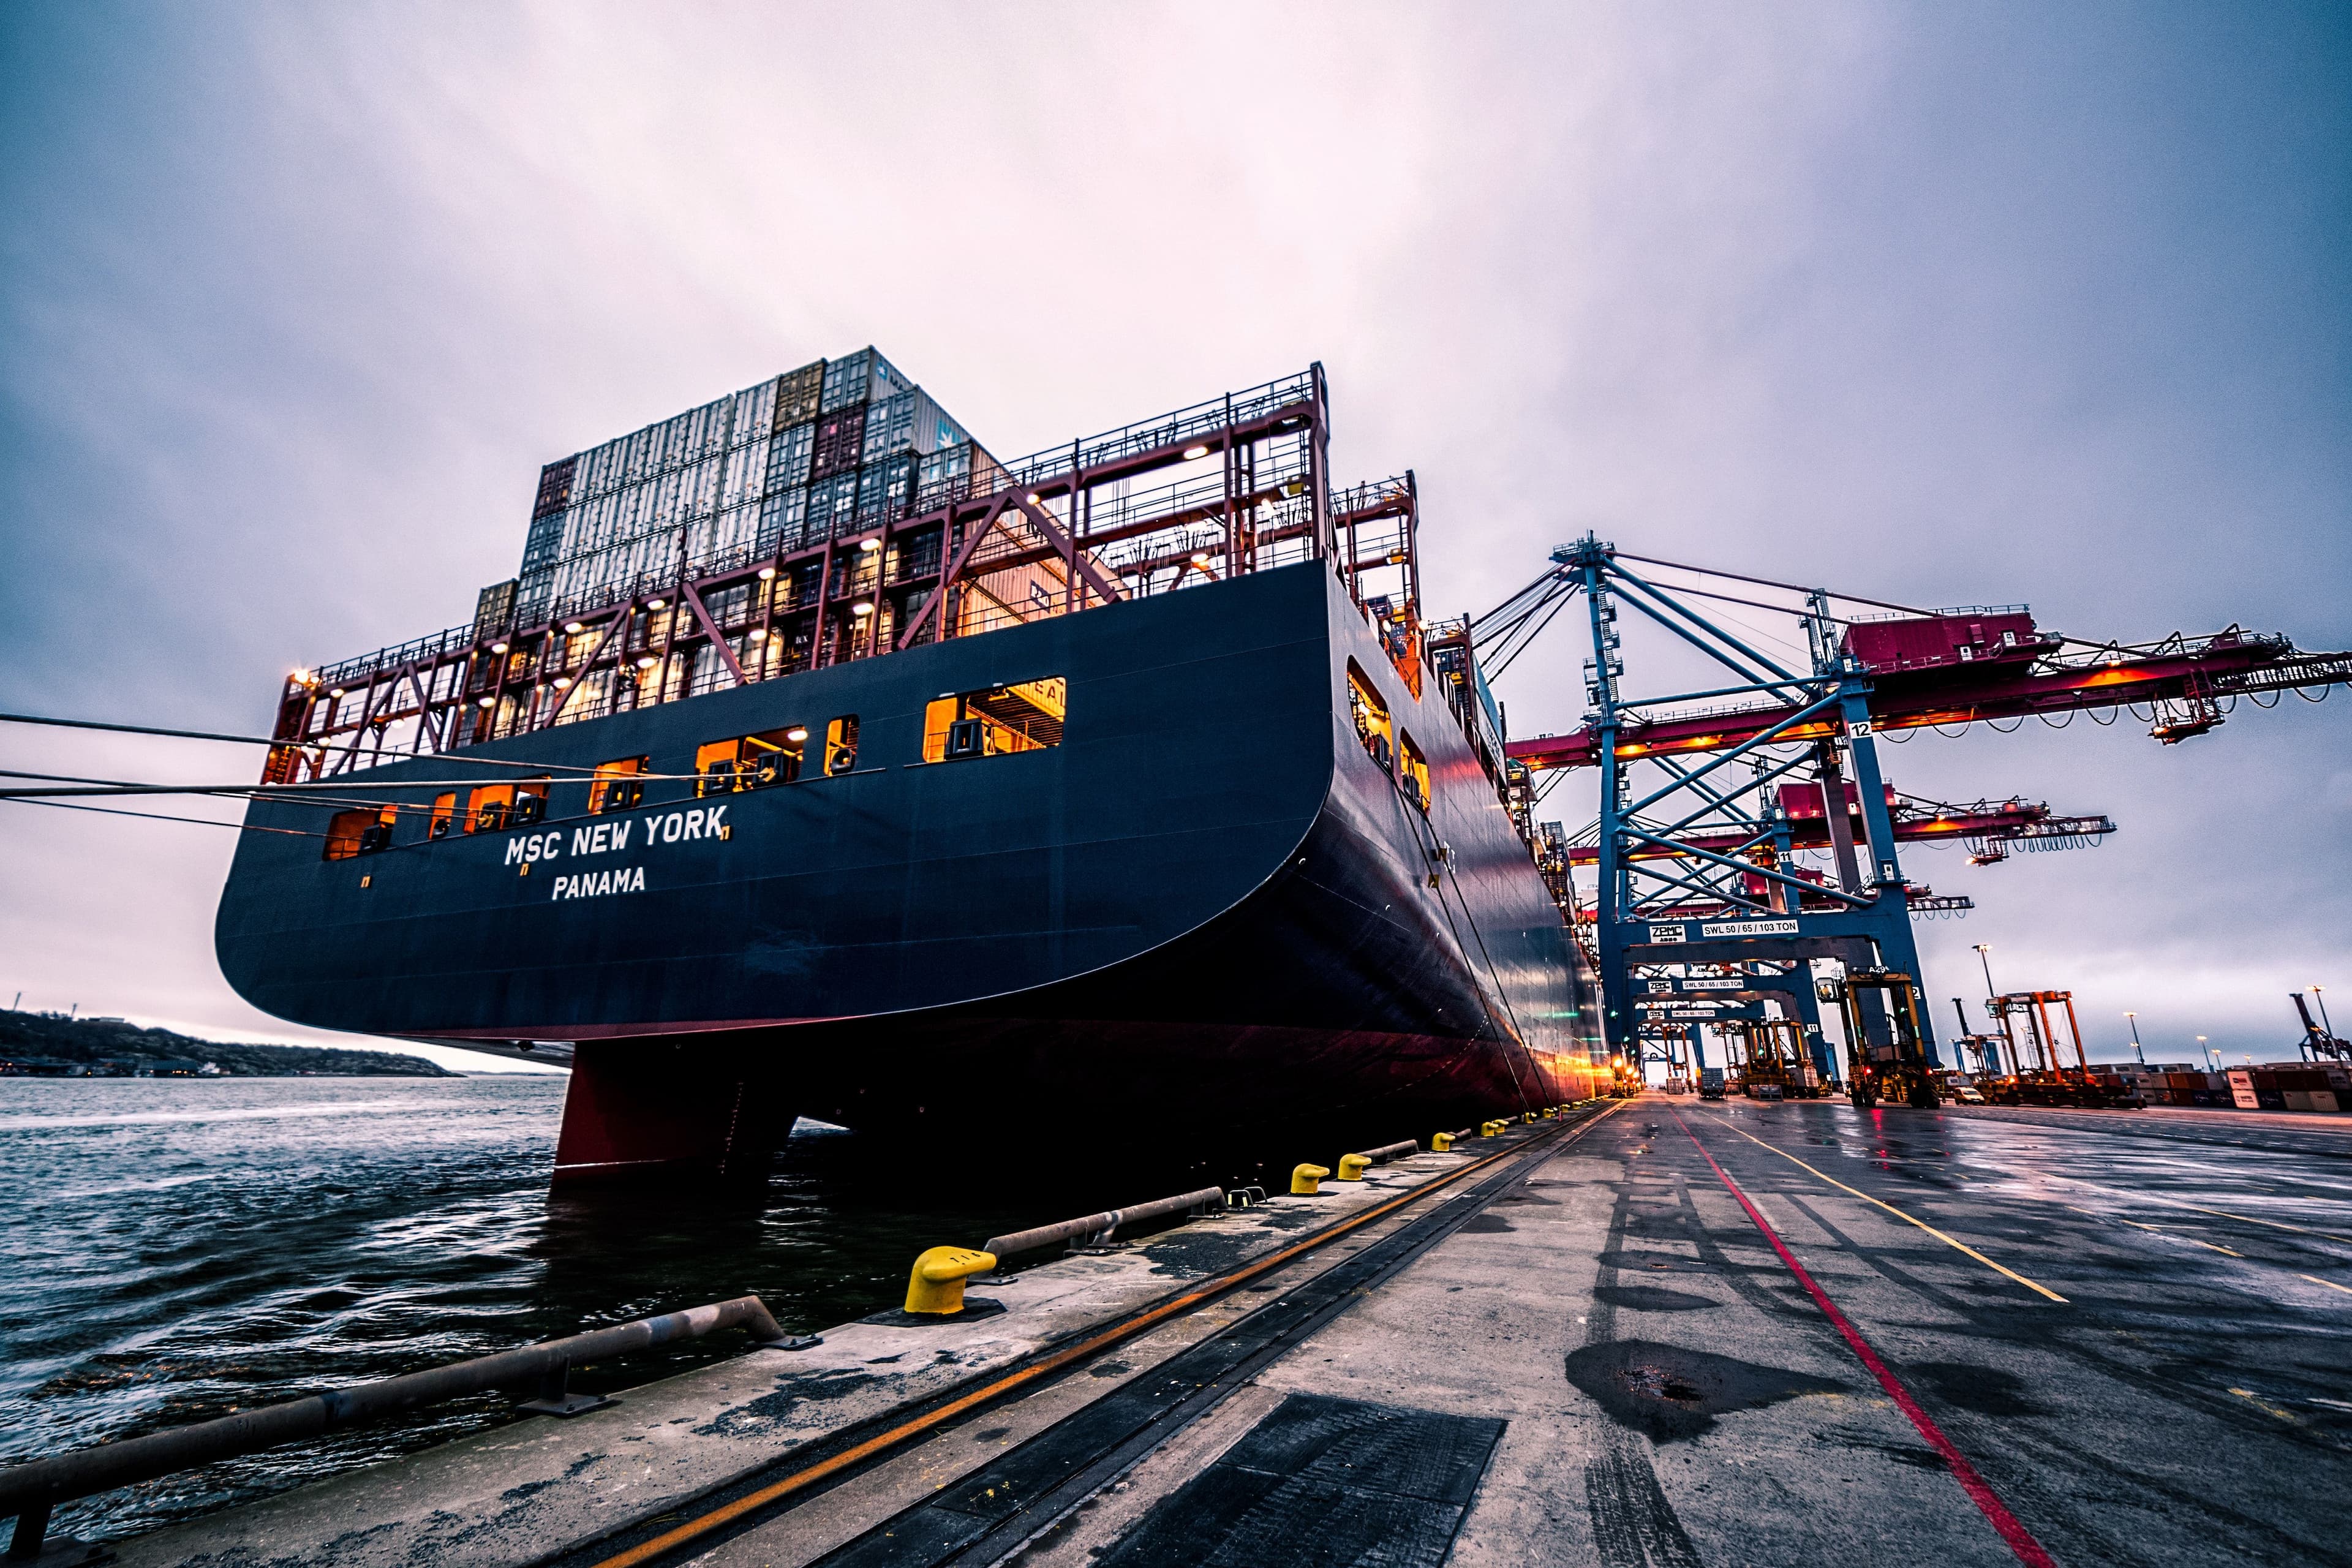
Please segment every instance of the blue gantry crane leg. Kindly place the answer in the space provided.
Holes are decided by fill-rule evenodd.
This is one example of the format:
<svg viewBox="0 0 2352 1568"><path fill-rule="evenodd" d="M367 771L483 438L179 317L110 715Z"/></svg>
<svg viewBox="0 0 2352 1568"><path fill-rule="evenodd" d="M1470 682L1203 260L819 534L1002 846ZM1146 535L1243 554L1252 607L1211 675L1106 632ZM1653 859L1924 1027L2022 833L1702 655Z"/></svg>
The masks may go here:
<svg viewBox="0 0 2352 1568"><path fill-rule="evenodd" d="M1802 980L1813 958L1839 958L1852 969L1891 969L1918 980L1918 959L1894 827L1871 731L1868 672L1826 637L1816 637L1811 671L1792 671L1666 590L1623 569L1610 547L1591 537L1555 553L1562 584L1585 595L1591 651L1586 686L1601 775L1595 944L1602 984L1605 1038L1613 1051L1639 1059L1632 971L1645 964L1790 964ZM1788 713L1749 738L1704 753L1653 757L1620 742L1628 717L1738 695L1783 701ZM1622 602L1724 667L1740 685L1636 700L1624 698L1617 618ZM1843 810L1827 809L1837 873L1834 883L1795 875L1775 785L1810 772L1831 804L1844 797L1849 775L1859 802L1864 841L1854 844ZM1882 993L1872 992L1862 1014L1873 1047L1894 1043ZM1810 1042L1822 1042L1810 984L1792 985ZM1931 1026L1922 1015L1920 1040L1930 1067L1939 1066ZM1692 843L1702 832L1717 846L1728 828L1742 841L1729 852ZM1815 1062L1831 1077L1826 1043L1816 1043Z"/></svg>

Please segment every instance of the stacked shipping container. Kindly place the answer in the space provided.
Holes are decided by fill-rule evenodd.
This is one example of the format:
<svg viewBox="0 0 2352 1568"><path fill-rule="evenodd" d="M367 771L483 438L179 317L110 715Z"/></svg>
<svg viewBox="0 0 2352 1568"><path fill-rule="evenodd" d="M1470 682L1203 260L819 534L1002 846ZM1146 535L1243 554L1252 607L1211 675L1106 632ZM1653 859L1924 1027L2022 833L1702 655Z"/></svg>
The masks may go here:
<svg viewBox="0 0 2352 1568"><path fill-rule="evenodd" d="M543 468L519 577L485 593L482 610L501 607L511 625L541 624L641 577L678 574L815 543L905 515L924 497L964 493L975 473L990 479L1003 471L937 404L870 347L840 359L818 362Z"/></svg>

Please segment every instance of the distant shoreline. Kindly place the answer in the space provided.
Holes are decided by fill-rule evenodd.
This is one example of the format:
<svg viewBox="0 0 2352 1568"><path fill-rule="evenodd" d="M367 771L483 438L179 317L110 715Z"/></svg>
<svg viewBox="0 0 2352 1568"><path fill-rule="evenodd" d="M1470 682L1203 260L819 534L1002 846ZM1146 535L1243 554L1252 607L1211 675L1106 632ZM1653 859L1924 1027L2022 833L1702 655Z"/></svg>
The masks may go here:
<svg viewBox="0 0 2352 1568"><path fill-rule="evenodd" d="M119 1017L76 1018L62 1014L0 1012L0 1079L209 1080L258 1078L461 1078L473 1076L406 1053L329 1047L249 1044L207 1040L158 1028L142 1028Z"/></svg>

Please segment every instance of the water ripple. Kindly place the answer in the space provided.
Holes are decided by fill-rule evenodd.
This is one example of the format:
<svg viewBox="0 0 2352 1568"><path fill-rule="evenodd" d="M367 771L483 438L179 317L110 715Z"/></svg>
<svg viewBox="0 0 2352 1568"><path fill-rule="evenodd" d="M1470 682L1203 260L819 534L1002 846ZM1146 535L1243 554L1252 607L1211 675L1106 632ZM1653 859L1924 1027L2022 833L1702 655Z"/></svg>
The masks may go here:
<svg viewBox="0 0 2352 1568"><path fill-rule="evenodd" d="M919 1248L1055 1216L907 1185L891 1188L855 1167L855 1138L805 1122L764 1192L734 1197L612 1194L551 1199L547 1186L565 1079L499 1076L451 1080L0 1080L0 1189L10 1194L9 1267L0 1270L0 1460L31 1458L745 1292L761 1294L788 1330L813 1330L891 1304ZM194 1471L60 1509L56 1527L88 1539L116 1539L509 1420L508 1398L492 1394ZM584 1387L626 1385L740 1350L717 1339L667 1349L578 1377Z"/></svg>

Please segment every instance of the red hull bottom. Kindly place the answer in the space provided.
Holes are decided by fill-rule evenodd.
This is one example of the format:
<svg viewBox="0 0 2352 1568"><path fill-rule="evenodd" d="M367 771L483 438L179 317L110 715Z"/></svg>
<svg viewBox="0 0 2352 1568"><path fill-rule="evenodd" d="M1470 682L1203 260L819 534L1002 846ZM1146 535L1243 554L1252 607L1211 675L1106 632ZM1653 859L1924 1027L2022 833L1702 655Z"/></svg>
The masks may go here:
<svg viewBox="0 0 2352 1568"><path fill-rule="evenodd" d="M583 1043L577 1047L559 1136L553 1181L562 1184L688 1175L752 1179L765 1174L773 1151L788 1137L796 1114L779 1100L774 1084L720 1057L686 1047L634 1042L623 1045Z"/></svg>
<svg viewBox="0 0 2352 1568"><path fill-rule="evenodd" d="M1412 1035L1108 1020L964 1018L810 1026L663 1042L623 1040L579 1044L556 1158L557 1183L649 1176L761 1177L800 1112L871 1134L1004 1164L1025 1148L1061 1161L1094 1150L1139 1166L1236 1173L1312 1159L1329 1164L1344 1144L1428 1140L1432 1133L1589 1097L1599 1090L1584 1061L1485 1042Z"/></svg>

